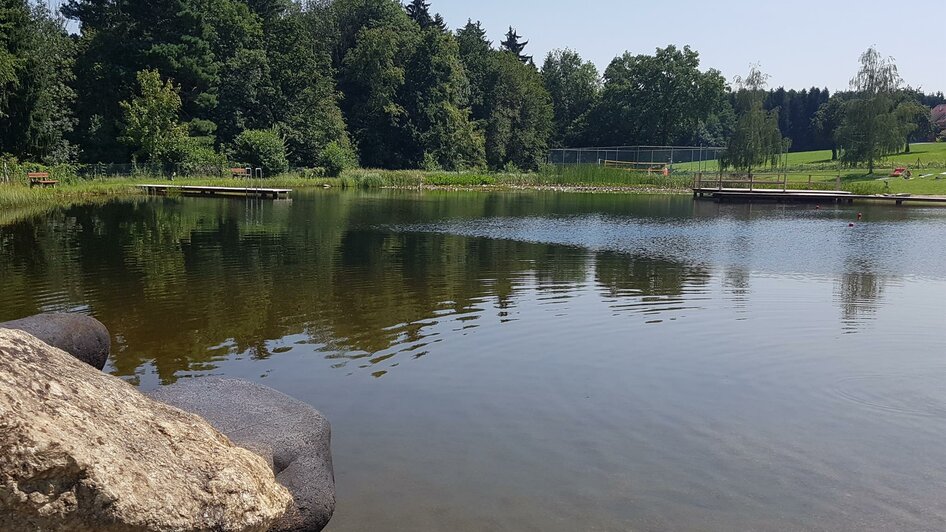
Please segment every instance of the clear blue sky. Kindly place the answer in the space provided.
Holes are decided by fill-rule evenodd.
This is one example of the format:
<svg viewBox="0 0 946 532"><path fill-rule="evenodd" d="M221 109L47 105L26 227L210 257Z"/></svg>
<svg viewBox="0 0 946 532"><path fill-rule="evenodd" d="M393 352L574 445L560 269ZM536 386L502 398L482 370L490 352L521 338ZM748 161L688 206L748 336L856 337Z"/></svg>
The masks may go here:
<svg viewBox="0 0 946 532"><path fill-rule="evenodd" d="M771 75L770 86L792 88L825 87L844 90L855 72L859 55L874 43L884 56L894 56L905 82L929 92L946 91L946 41L943 33L946 4L943 0L916 0L908 2L882 2L871 0L797 0L789 2L718 0L713 2L690 0L637 1L605 0L569 1L559 0L431 0L431 9L442 14L453 29L466 23L468 18L481 21L496 45L511 24L531 43L526 51L540 64L546 53L554 48L569 47L595 63L602 71L615 56L625 51L651 54L657 46L689 44L701 54L702 66L717 68L728 79L747 72L751 63L760 63L763 71Z"/></svg>

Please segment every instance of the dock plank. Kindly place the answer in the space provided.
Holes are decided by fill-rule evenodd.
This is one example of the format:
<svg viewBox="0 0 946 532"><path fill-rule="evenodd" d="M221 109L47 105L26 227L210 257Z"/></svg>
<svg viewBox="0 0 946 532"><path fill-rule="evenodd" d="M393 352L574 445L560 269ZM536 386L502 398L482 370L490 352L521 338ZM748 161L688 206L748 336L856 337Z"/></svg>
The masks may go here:
<svg viewBox="0 0 946 532"><path fill-rule="evenodd" d="M870 201L892 203L899 205L907 203L946 203L946 196L898 195L894 194L874 195L864 195L843 191L784 190L697 188L693 188L694 198L703 198L721 202L751 202L756 201L788 203L793 202L806 202L811 203L822 202L853 203L857 201Z"/></svg>
<svg viewBox="0 0 946 532"><path fill-rule="evenodd" d="M278 199L288 197L292 190L283 188L236 187L184 185L143 184L136 187L144 190L150 195L165 195L172 190L188 196L203 196L252 197Z"/></svg>

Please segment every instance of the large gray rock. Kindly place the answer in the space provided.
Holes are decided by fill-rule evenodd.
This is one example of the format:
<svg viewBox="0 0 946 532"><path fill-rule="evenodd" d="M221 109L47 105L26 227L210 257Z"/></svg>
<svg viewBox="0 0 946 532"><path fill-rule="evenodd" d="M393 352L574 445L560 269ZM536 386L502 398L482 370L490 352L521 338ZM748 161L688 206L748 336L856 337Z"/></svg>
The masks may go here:
<svg viewBox="0 0 946 532"><path fill-rule="evenodd" d="M148 398L126 383L99 371L19 330L0 329L0 531L103 531L107 532L252 531L266 531L291 505L291 494L275 480L272 469L260 456L235 445L201 418Z"/></svg>
<svg viewBox="0 0 946 532"><path fill-rule="evenodd" d="M334 478L330 447L331 431L329 422L317 411L307 404L267 387L245 381L216 378L201 378L181 382L156 390L149 395L153 398L201 416L236 443L272 459L278 481L292 492L295 506L270 529L277 531L319 531L325 527L334 512L335 500Z"/></svg>
<svg viewBox="0 0 946 532"><path fill-rule="evenodd" d="M80 360L100 370L104 368L110 351L110 334L102 323L89 316L78 314L41 314L21 319L0 323L0 328L21 330L34 336L49 345L65 351Z"/></svg>

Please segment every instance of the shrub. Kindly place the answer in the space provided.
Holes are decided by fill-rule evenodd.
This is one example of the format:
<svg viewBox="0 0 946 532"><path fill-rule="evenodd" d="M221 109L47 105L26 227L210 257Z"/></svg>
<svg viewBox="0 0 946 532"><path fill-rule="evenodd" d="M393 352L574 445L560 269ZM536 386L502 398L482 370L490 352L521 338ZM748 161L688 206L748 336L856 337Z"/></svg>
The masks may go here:
<svg viewBox="0 0 946 532"><path fill-rule="evenodd" d="M255 168L262 168L265 176L273 176L287 171L289 167L285 142L279 134L272 130L245 130L234 140L233 153L235 159L242 163L250 164Z"/></svg>
<svg viewBox="0 0 946 532"><path fill-rule="evenodd" d="M330 177L339 177L343 171L355 165L355 156L350 147L341 144L335 141L331 142L322 150L319 162L321 167L325 169L325 174Z"/></svg>
<svg viewBox="0 0 946 532"><path fill-rule="evenodd" d="M211 139L203 137L183 137L170 146L167 152L167 162L173 165L174 171L184 175L220 175L226 165L226 158L214 149Z"/></svg>

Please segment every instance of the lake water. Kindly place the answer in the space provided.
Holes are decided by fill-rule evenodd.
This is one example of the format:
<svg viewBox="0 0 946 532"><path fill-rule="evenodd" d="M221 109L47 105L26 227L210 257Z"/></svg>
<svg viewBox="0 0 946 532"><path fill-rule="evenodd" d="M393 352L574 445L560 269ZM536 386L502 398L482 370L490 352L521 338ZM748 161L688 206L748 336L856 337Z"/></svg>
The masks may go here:
<svg viewBox="0 0 946 532"><path fill-rule="evenodd" d="M147 390L185 378L219 375L256 380L306 401L324 412L333 424L338 506L329 531L944 530L946 522L946 208L722 205L682 197L542 193L309 191L296 193L292 202L165 198L70 208L0 226L0 321L46 311L83 311L103 321L113 334L113 357L107 370Z"/></svg>

